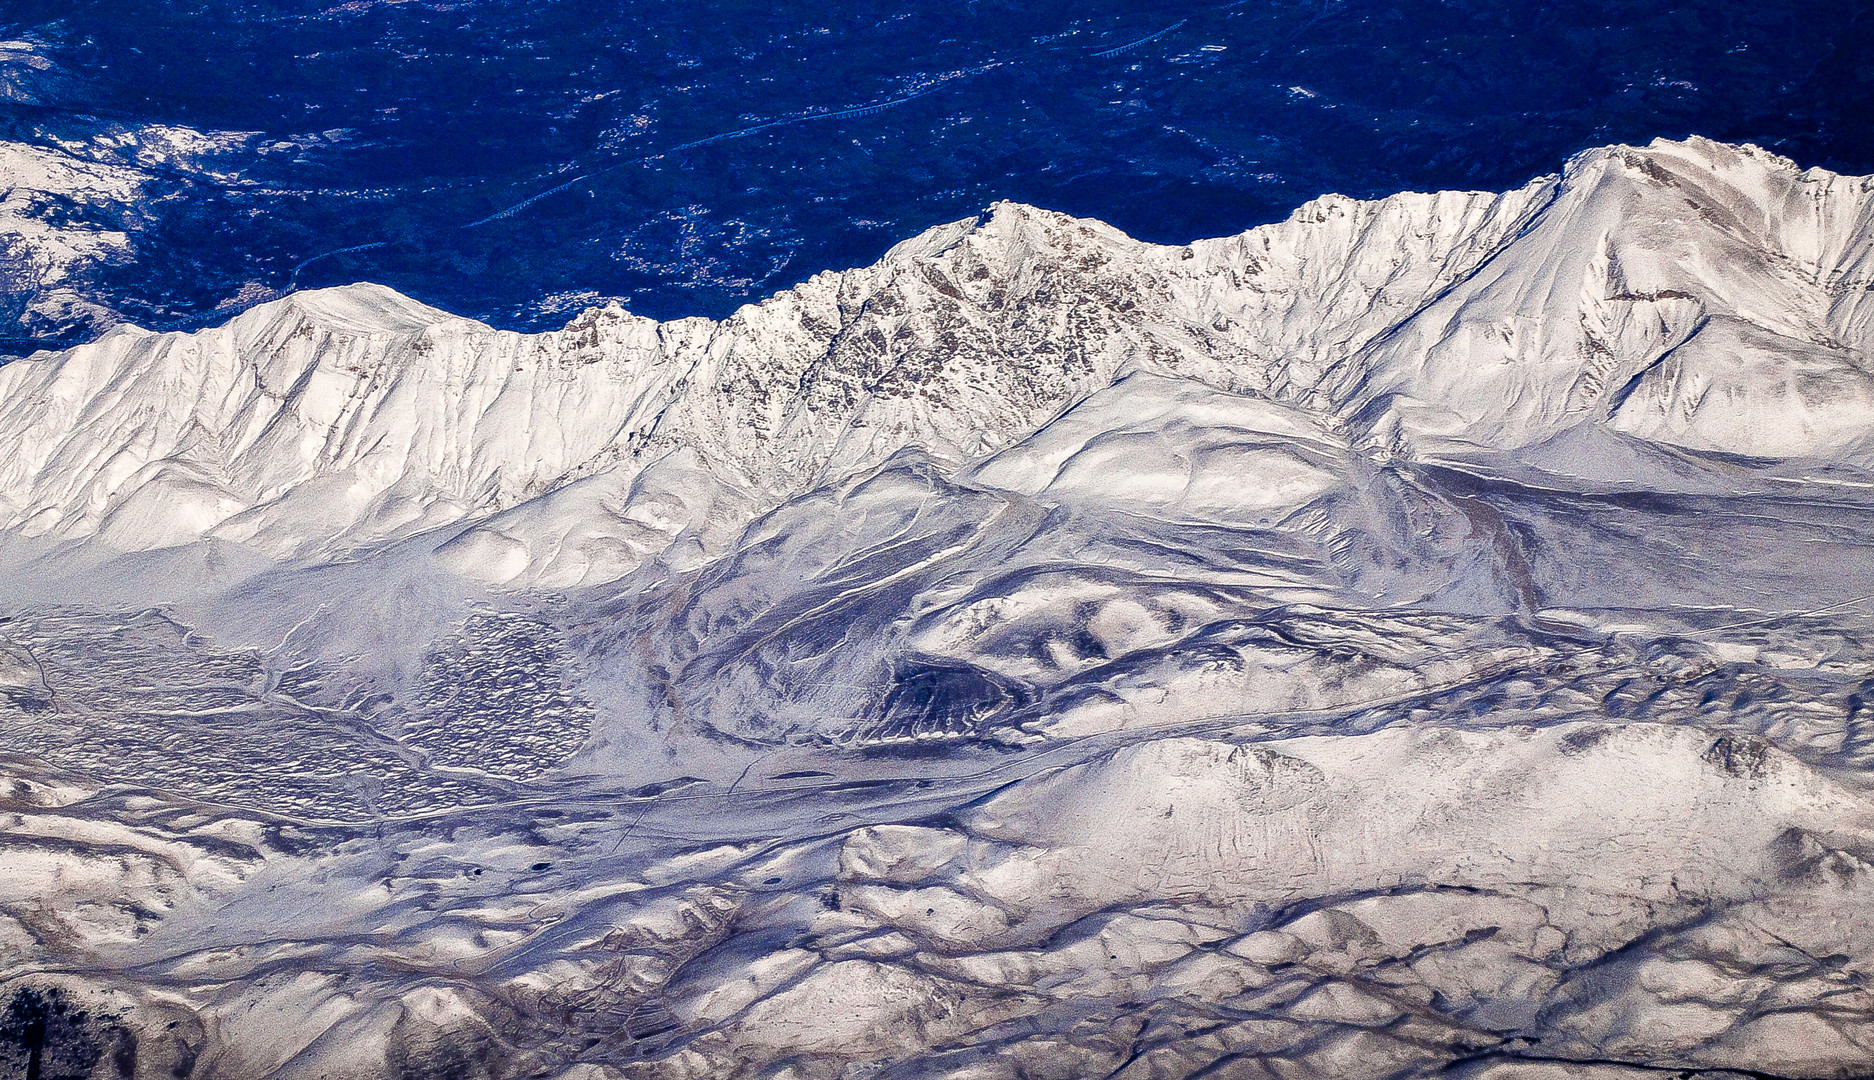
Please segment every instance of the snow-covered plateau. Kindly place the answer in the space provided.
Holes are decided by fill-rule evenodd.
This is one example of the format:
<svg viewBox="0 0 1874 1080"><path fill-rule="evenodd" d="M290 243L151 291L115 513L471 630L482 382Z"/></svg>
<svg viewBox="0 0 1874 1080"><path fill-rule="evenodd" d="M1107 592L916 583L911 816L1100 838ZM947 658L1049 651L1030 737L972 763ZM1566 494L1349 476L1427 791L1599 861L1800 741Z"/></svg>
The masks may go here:
<svg viewBox="0 0 1874 1080"><path fill-rule="evenodd" d="M1696 140L1590 151L1520 190L1316 199L1279 224L1175 247L1017 203L907 239L874 266L822 275L722 320L653 321L607 306L538 336L498 331L369 284L292 294L190 335L117 328L89 344L0 366L0 1076L221 1080L492 1078L1593 1080L1874 1076L1874 179L1807 170L1758 149Z"/></svg>

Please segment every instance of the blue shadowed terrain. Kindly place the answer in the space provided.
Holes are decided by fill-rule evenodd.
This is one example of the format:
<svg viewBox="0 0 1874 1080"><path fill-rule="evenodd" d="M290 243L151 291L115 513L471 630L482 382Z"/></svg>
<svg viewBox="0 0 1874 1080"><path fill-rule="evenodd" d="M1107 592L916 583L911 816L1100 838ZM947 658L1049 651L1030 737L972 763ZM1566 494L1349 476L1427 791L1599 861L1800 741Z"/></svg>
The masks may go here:
<svg viewBox="0 0 1874 1080"><path fill-rule="evenodd" d="M124 239L55 273L18 242L0 248L0 353L84 340L119 318L155 327L192 326L283 290L369 279L504 328L545 328L610 297L647 316L719 315L820 270L867 263L897 240L1005 197L1104 219L1145 240L1182 241L1271 221L1326 190L1373 197L1403 189L1510 188L1590 146L1696 134L1758 143L1811 165L1874 172L1874 15L1857 5L1762 2L1677 3L1377 2L1148 3L972 0L939 4L599 3L492 0L322 3L144 0L14 0L0 14L0 140L70 163L109 166L137 179L128 199L86 182L12 198L27 224Z"/></svg>

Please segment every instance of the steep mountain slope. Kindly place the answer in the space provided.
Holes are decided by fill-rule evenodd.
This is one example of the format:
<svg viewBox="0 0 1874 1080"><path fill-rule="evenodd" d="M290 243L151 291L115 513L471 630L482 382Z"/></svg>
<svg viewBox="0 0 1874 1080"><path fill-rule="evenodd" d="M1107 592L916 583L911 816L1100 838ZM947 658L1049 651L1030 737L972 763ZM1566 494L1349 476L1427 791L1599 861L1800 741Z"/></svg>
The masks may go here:
<svg viewBox="0 0 1874 1080"><path fill-rule="evenodd" d="M632 508L631 481L676 449L694 454L711 479L770 505L815 480L873 466L909 444L952 458L1000 448L1123 370L1153 371L1291 402L1362 435L1375 427L1406 452L1430 440L1518 449L1591 425L1674 446L1737 454L1863 461L1869 198L1864 182L1795 168L1759 152L1696 142L1584 154L1564 174L1507 195L1401 195L1369 205L1329 196L1283 224L1177 249L1135 243L1108 228L1010 204L906 242L875 267L823 276L721 322L651 323L609 308L586 313L563 331L531 337L491 331L367 285L287 297L200 334L151 336L124 329L95 344L0 369L0 501L10 531L138 551L219 536L279 557L325 556L516 506L572 479L603 473L620 534L608 557L554 560L565 515L512 518L481 544L492 577L568 584L618 575L656 543L623 523L659 520L666 535L711 518L707 507L679 498L676 517Z"/></svg>
<svg viewBox="0 0 1874 1080"><path fill-rule="evenodd" d="M0 367L0 1074L262 1078L1256 1078L1861 1077L1874 1061L1869 865L1874 861L1874 496L1869 313L1872 180L1802 170L1756 150L1697 141L1595 151L1519 191L1315 200L1283 224L1177 248L1139 244L1104 226L1012 204L906 241L876 266L822 276L722 321L651 322L609 307L537 337L497 332L369 285L293 295L191 336L134 332Z"/></svg>
<svg viewBox="0 0 1874 1080"><path fill-rule="evenodd" d="M1398 395L1401 426L1413 434L1520 447L1587 422L1682 447L1764 457L1865 457L1868 394L1870 195L1866 180L1792 170L1758 152L1694 143L1607 152L1572 164L1561 195L1505 252L1401 326L1343 377L1337 400Z"/></svg>

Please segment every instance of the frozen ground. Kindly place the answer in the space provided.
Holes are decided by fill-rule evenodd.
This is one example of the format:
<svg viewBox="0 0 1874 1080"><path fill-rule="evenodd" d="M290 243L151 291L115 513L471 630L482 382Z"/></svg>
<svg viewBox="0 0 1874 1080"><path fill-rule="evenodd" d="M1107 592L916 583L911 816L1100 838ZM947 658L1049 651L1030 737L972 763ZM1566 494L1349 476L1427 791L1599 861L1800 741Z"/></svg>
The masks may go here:
<svg viewBox="0 0 1874 1080"><path fill-rule="evenodd" d="M292 295L190 336L121 329L92 344L0 367L0 993L0 1075L263 1078L1406 1078L1860 1077L1874 1072L1874 496L1873 181L1800 169L1762 150L1698 141L1596 150L1518 191L1316 200L1279 225L1175 248L1013 203L908 240L874 267L822 276L722 321L657 322L601 307L546 335L502 333L368 284Z"/></svg>

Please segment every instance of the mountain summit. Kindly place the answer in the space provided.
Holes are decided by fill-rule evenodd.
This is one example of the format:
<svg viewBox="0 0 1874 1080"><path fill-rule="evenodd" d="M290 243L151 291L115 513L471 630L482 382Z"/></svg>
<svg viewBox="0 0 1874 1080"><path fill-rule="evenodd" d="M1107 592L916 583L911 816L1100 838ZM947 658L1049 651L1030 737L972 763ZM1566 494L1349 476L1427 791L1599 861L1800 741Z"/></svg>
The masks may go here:
<svg viewBox="0 0 1874 1080"><path fill-rule="evenodd" d="M1866 606L1874 591L1874 180L1803 169L1757 149L1694 140L1590 151L1515 192L1317 198L1282 223L1177 247L1140 243L1107 226L1009 202L904 241L873 266L820 276L724 319L657 322L605 306L537 336L497 331L368 284L284 296L194 335L118 331L0 367L0 991L0 1074L89 1077L1038 1080L1069 1077L1624 1080L1661 1073L1844 1079L1874 1062L1874 645Z"/></svg>
<svg viewBox="0 0 1874 1080"><path fill-rule="evenodd" d="M953 461L1001 449L1123 372L1153 372L1302 409L1323 427L1408 458L1499 451L1619 441L1724 454L1865 464L1869 453L1870 192L1864 180L1805 170L1763 151L1696 140L1585 152L1562 172L1506 194L1404 194L1371 203L1324 196L1279 224L1177 248L1139 243L1105 226L1011 203L905 241L874 266L821 276L725 319L651 323L614 307L589 310L560 331L532 336L494 331L368 284L287 296L201 333L150 335L123 328L92 344L7 365L0 380L0 524L21 535L141 552L212 536L279 558L321 557L483 519L593 477L617 493L611 523L530 514L516 536L495 525L479 549L504 553L467 573L569 584L614 578L663 545L633 521L707 532L717 499L667 515L633 511L632 481L676 470L734 491L737 518L914 446ZM585 553L565 552L560 528L578 528Z"/></svg>

